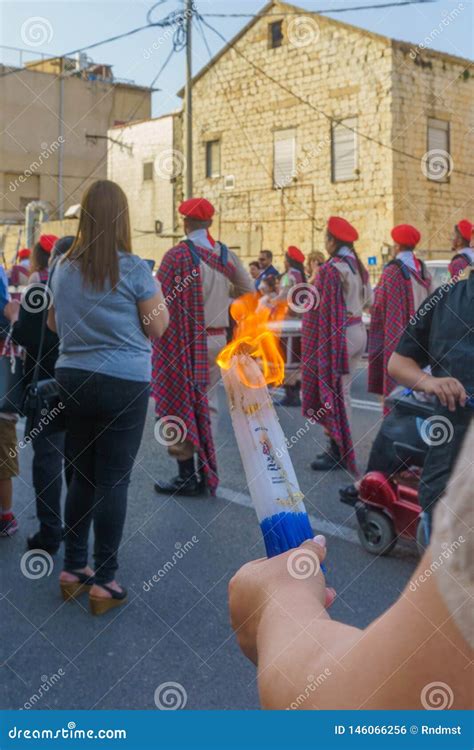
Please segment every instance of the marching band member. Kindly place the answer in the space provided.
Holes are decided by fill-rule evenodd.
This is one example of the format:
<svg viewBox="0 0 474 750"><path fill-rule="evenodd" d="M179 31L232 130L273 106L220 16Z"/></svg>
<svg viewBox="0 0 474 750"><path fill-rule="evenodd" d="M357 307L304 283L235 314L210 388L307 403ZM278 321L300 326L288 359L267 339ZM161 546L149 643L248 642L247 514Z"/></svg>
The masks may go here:
<svg viewBox="0 0 474 750"><path fill-rule="evenodd" d="M414 250L422 238L419 232L414 226L402 224L393 228L391 234L394 244L392 248L392 260L385 266L375 291L375 301L371 311L369 345L368 392L379 394L386 398L396 385L395 381L388 375L387 366L391 355L395 350L403 332L410 319L426 298L432 291L432 280L424 263L416 258Z"/></svg>
<svg viewBox="0 0 474 750"><path fill-rule="evenodd" d="M367 343L367 335L362 319L363 308L372 304L372 294L367 271L357 255L353 244L358 238L358 232L349 222L340 217L331 217L328 222L326 236L326 249L330 258L320 269L316 283L316 300L312 308L303 315L302 340L302 388L304 413L323 424L329 440L329 447L310 465L314 471L329 470L344 467L353 472L357 471L350 427L351 404L350 399L351 381Z"/></svg>
<svg viewBox="0 0 474 750"><path fill-rule="evenodd" d="M30 272L30 262L31 250L28 248L23 248L18 251L15 263L12 267L10 274L10 284L15 287L27 285Z"/></svg>
<svg viewBox="0 0 474 750"><path fill-rule="evenodd" d="M464 269L474 265L474 251L470 244L472 234L474 225L465 219L460 221L455 226L452 241L452 250L455 254L451 260L449 267L450 276L457 281L463 275Z"/></svg>
<svg viewBox="0 0 474 750"><path fill-rule="evenodd" d="M152 391L156 404L156 414L162 425L166 443L167 421L171 430L177 427L180 432L177 442L174 438L168 442L168 452L178 461L178 476L168 483L156 482L155 489L157 493L193 496L201 494L208 488L214 495L218 482L213 432L217 429L218 397L217 385L220 378L216 357L226 343L226 330L229 325L229 309L232 285L235 296L254 291L254 284L237 256L222 243L214 241L209 233L215 208L205 198L193 198L183 202L178 209L184 218L185 238L166 253L158 271L158 276L169 311L170 323L166 333L154 342ZM195 452L199 458L195 467Z"/></svg>

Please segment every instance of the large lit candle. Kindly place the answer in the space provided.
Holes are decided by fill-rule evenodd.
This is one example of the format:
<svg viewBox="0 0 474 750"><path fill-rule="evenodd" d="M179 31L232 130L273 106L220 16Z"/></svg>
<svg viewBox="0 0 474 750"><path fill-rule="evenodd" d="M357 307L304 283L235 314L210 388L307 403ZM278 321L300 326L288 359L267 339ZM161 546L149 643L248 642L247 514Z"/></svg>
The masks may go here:
<svg viewBox="0 0 474 750"><path fill-rule="evenodd" d="M232 422L242 461L249 490L260 523L268 558L297 546L314 535L304 506L302 493L288 451L285 437L270 396L264 375L256 359L237 346L233 346L229 355L218 358L228 399ZM266 361L266 370L272 363ZM260 349L260 355L265 348L264 344Z"/></svg>

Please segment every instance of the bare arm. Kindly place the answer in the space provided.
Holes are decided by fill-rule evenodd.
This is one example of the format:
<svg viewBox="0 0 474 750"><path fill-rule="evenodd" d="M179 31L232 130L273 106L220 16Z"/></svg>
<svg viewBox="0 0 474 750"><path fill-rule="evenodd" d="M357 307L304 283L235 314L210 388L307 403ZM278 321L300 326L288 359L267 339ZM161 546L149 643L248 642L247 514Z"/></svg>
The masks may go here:
<svg viewBox="0 0 474 750"><path fill-rule="evenodd" d="M423 371L417 362L413 359L394 352L391 356L388 365L388 373L392 377L399 383L411 389L424 392L428 394L435 395L443 405L448 407L450 411L454 411L457 403L464 406L467 399L467 395L463 385L456 378L446 377L435 377Z"/></svg>
<svg viewBox="0 0 474 750"><path fill-rule="evenodd" d="M137 303L142 328L146 336L150 337L159 337L163 335L167 328L169 323L169 313L161 290L159 290L155 296L147 300L143 301Z"/></svg>
<svg viewBox="0 0 474 750"><path fill-rule="evenodd" d="M296 580L288 574L290 553L244 566L231 585L231 610L239 641L248 656L252 656L247 624L256 618L254 626L259 689L262 707L272 709L422 709L421 696L424 687L431 682L445 682L454 695L454 708L466 709L470 702L470 679L467 673L471 653L438 592L434 575L419 583L418 575L430 566L431 558L428 551L406 590L391 608L363 631L331 620L322 603L323 577L321 572L304 580ZM311 542L302 546L314 555L318 547ZM267 565L267 570L255 566Z"/></svg>

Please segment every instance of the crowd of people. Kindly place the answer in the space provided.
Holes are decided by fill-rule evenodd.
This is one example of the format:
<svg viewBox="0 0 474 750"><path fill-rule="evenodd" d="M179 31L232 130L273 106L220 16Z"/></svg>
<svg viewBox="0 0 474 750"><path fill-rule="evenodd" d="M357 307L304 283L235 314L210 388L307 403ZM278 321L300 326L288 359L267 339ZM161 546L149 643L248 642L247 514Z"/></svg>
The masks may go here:
<svg viewBox="0 0 474 750"><path fill-rule="evenodd" d="M228 339L230 299L246 294L255 295L257 309L288 301L295 288L307 290L309 306L287 313L301 318L301 337L293 354L299 361L298 381L286 382L284 405L297 405L301 396L303 413L322 423L328 440L326 449L310 464L314 471L346 470L356 477L357 469L351 427L351 382L368 345L368 390L381 396L388 415L387 397L397 382L436 399L438 415L451 419L455 438L447 445L430 445L420 486L427 541L438 540L444 523L439 510L438 526L432 538L433 509L444 492L472 420L473 375L474 273L473 226L465 219L454 226L450 283L436 290L425 264L415 255L422 236L414 226L403 224L392 229L392 255L374 291L357 249L358 230L343 217L329 217L325 234L325 253L314 251L306 257L298 247L289 245L284 256L284 272L278 273L271 250L262 250L247 272L238 256L210 234L215 207L203 197L186 200L180 206L185 236L164 255L155 278L148 262L133 254L127 198L120 187L109 180L94 182L84 194L76 237L40 236L33 249L21 249L8 279L5 268L0 271L0 362L21 361L27 425L33 424L33 479L39 530L26 540L28 547L55 554L64 541L64 564L59 583L65 600L88 592L91 612L98 615L127 602L127 589L116 578L131 472L140 445L150 396L154 399L156 417L166 431L169 417L185 426L182 436L169 442L169 453L177 461L177 476L154 484L158 494L196 496L217 490L218 478L215 442L218 412L217 386L220 376L216 358ZM12 478L19 473L16 423L22 407L14 404L9 390L8 367L3 367L0 409L0 534L9 537L19 529L12 507ZM278 578L278 560L244 568L231 588L231 609L245 654L257 660L256 627L249 609ZM314 612L324 612L335 596L321 581L312 593L299 583L303 611L306 595L312 599ZM263 654L262 662L272 661L283 619L265 620L272 646ZM54 405L54 419L38 421L38 405ZM365 310L371 313L369 341L362 316ZM88 559L90 529L94 533L94 560ZM7 289L28 283L20 298ZM64 514L61 508L63 477L67 488ZM338 628L326 625L328 645ZM359 637L348 627L347 645ZM278 686L267 686L273 703ZM40 290L43 303L35 306L34 295ZM314 545L321 559L325 553L321 543ZM306 658L301 644L297 660ZM345 490L357 493L357 482ZM393 621L403 618L402 606Z"/></svg>

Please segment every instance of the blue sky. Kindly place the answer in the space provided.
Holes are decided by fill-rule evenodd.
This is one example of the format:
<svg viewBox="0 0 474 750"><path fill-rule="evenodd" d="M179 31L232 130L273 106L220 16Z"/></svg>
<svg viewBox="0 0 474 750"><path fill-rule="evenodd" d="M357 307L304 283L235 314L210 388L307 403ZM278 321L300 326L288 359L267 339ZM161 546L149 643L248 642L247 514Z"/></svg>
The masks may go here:
<svg viewBox="0 0 474 750"><path fill-rule="evenodd" d="M50 55L63 54L146 24L146 15L154 2L142 0L98 0L92 3L85 0L0 0L0 44L26 48L25 59L36 59L40 53ZM473 0L438 0L431 4L361 10L326 14L343 21L395 38L419 44L436 28L441 24L442 31L431 43L432 48L473 59ZM171 49L171 37L158 28L151 28L124 39L98 47L88 53L95 61L111 64L116 77L135 80L138 84L149 85ZM153 115L159 115L177 108L181 102L175 93L184 82L184 52L175 53L157 85L162 90L153 96ZM201 14L237 13L255 13L265 4L256 0L195 0ZM381 5L388 0L302 0L296 5L311 10L329 9L333 10L363 5ZM247 22L248 18L207 18L228 40ZM195 72L208 61L209 55L197 31L194 35L193 65ZM162 18L172 11L182 7L182 0L167 0L153 12L153 21ZM0 48L0 63L19 64L19 53ZM208 42L214 54L223 44L212 31L207 31ZM462 9L455 19L443 27L443 20L456 8Z"/></svg>

